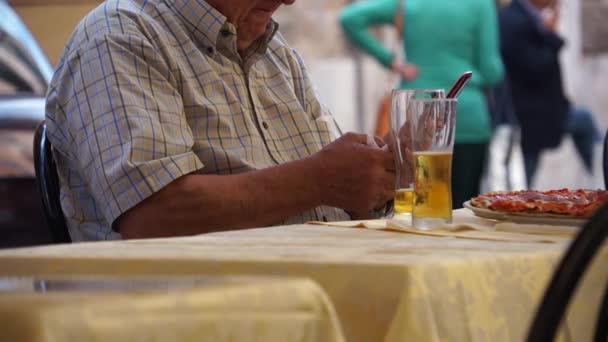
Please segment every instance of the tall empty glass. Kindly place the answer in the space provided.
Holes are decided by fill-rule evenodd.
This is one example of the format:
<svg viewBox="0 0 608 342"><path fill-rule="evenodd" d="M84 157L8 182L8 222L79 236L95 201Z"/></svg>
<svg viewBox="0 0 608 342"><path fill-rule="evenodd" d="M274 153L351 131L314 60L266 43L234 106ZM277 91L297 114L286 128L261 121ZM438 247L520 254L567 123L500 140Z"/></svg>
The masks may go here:
<svg viewBox="0 0 608 342"><path fill-rule="evenodd" d="M398 89L392 91L391 98L390 135L395 158L396 176L395 192L393 218L411 221L414 185L414 176L412 150L411 117L407 109L409 102L413 99L422 99L445 98L445 93L443 89Z"/></svg>
<svg viewBox="0 0 608 342"><path fill-rule="evenodd" d="M408 105L408 113L411 117L411 128L414 164L414 195L412 213L412 221L415 228L422 229L431 229L446 223L450 223L452 219L451 178L452 155L454 142L457 99L412 99Z"/></svg>

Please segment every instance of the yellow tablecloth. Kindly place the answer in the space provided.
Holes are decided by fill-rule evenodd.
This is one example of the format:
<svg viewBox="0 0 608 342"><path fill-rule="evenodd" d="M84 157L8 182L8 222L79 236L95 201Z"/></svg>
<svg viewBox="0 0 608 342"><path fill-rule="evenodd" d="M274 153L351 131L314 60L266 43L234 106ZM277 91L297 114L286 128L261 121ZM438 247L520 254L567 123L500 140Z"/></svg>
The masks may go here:
<svg viewBox="0 0 608 342"><path fill-rule="evenodd" d="M0 274L48 275L57 274L237 274L305 276L314 280L324 288L334 305L348 341L522 341L547 283L570 240L562 237L550 243L480 240L410 234L375 230L307 225L296 225L212 234L181 238L99 243L89 243L16 250L0 251ZM608 248L604 248L577 293L565 323L568 335L575 341L591 340L598 304L607 281Z"/></svg>
<svg viewBox="0 0 608 342"><path fill-rule="evenodd" d="M84 290L39 292L17 291L0 291L0 328L2 341L36 342L41 341L71 342L94 341L177 341L261 341L303 341L336 342L344 340L332 306L321 289L311 280L246 280L213 281L210 285L181 288L149 289L140 290L96 291L90 287Z"/></svg>

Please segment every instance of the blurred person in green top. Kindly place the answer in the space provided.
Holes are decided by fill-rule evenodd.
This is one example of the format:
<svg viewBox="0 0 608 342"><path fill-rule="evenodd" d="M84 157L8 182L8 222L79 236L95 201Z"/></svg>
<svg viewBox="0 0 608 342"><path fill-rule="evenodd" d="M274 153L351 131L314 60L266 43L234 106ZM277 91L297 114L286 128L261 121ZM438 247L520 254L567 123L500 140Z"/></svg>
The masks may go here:
<svg viewBox="0 0 608 342"><path fill-rule="evenodd" d="M352 43L373 57L385 67L399 74L402 79L400 87L404 89L423 88L449 88L455 79L463 72L469 70L473 72L473 77L459 96L452 174L453 208L461 208L463 202L478 194L489 142L491 135L490 120L484 91L497 84L503 78L503 66L500 55L495 0L403 0L403 6L399 7L399 0L366 0L351 4L341 11L339 19L345 33ZM401 53L393 53L368 31L370 27L394 23L397 8L403 8L403 44L407 57L407 63L400 58Z"/></svg>

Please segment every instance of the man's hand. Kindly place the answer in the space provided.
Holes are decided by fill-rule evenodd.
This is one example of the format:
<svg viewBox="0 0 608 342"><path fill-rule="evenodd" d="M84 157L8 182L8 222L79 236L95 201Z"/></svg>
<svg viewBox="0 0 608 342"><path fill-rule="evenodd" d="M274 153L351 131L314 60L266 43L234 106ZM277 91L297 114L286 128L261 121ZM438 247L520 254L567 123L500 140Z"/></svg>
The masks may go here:
<svg viewBox="0 0 608 342"><path fill-rule="evenodd" d="M322 150L314 155L319 169L318 185L328 205L338 207L352 213L356 216L364 216L372 210L381 207L394 197L395 175L395 167L392 152L373 147L367 145L367 136L363 134L348 133L327 146Z"/></svg>
<svg viewBox="0 0 608 342"><path fill-rule="evenodd" d="M557 29L557 25L559 18L559 8L556 0L552 5L541 10L541 17L544 27L548 30L553 32Z"/></svg>
<svg viewBox="0 0 608 342"><path fill-rule="evenodd" d="M403 79L407 81L411 81L417 78L419 73L419 70L417 66L413 64L406 63L397 58L394 58L391 67L392 71L400 75Z"/></svg>
<svg viewBox="0 0 608 342"><path fill-rule="evenodd" d="M401 161L400 168L397 173L399 176L398 184L403 185L412 184L414 177L413 150L411 131L411 122L408 122L401 126L397 133L389 132L383 139L388 147L388 150L392 152L394 157ZM395 145L398 141L399 146Z"/></svg>

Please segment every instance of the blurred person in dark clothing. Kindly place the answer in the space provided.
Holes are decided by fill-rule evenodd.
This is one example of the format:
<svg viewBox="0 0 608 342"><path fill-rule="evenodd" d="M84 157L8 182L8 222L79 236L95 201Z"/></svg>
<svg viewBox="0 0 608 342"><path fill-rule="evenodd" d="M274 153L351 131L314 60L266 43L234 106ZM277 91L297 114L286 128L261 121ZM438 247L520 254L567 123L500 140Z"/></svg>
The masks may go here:
<svg viewBox="0 0 608 342"><path fill-rule="evenodd" d="M571 104L564 91L559 58L559 53L564 44L564 40L556 31L559 15L558 2L554 0L514 0L502 9L499 16L501 45L501 51L509 79L515 111L522 130L522 148L524 156L526 176L530 187L538 166L540 154L544 149L556 147L560 144L563 134L567 133L572 136L578 153L581 157L587 171L591 173L593 164L593 145L599 138L599 133L589 111Z"/></svg>

